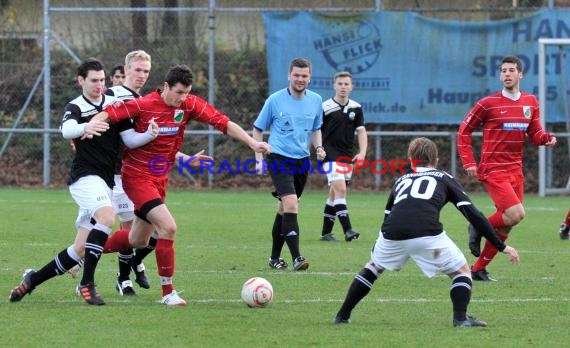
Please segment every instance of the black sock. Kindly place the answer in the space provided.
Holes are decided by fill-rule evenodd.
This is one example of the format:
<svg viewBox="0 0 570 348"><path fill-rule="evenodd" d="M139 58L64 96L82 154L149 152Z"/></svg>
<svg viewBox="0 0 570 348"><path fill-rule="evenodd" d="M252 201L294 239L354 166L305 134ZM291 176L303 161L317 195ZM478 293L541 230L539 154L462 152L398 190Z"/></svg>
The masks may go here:
<svg viewBox="0 0 570 348"><path fill-rule="evenodd" d="M342 226L344 232L346 233L347 231L352 229L352 228L348 212L347 205L345 204L335 204L334 207L337 216Z"/></svg>
<svg viewBox="0 0 570 348"><path fill-rule="evenodd" d="M370 269L364 268L356 275L349 288L345 299L341 307L336 316L343 319L349 319L352 311L358 303L361 300L368 294L377 278L378 278Z"/></svg>
<svg viewBox="0 0 570 348"><path fill-rule="evenodd" d="M466 319L466 314L469 303L471 298L472 280L468 276L462 275L457 275L452 281L450 292L450 296L453 306L453 315L455 320L462 321Z"/></svg>
<svg viewBox="0 0 570 348"><path fill-rule="evenodd" d="M85 248L85 257L83 275L80 285L86 285L94 282L94 274L99 260L102 254L104 247L105 243L109 236L108 234L94 227L89 233L86 241Z"/></svg>
<svg viewBox="0 0 570 348"><path fill-rule="evenodd" d="M136 249L132 264L134 268L135 267L142 263L143 259L155 250L157 242L157 238L153 235L149 240L149 241L148 245L144 248L138 249Z"/></svg>
<svg viewBox="0 0 570 348"><path fill-rule="evenodd" d="M129 250L120 251L118 254L119 273L118 280L122 282L129 279L129 277L131 270L131 263L135 255L132 249L127 249Z"/></svg>
<svg viewBox="0 0 570 348"><path fill-rule="evenodd" d="M294 260L301 255L299 249L299 228L296 213L284 213L283 216L282 229L282 233L289 249L293 260Z"/></svg>
<svg viewBox="0 0 570 348"><path fill-rule="evenodd" d="M78 264L78 261L72 258L69 254L66 248L59 253L55 258L31 276L31 280L33 287L37 286L46 281L56 276L61 275L65 273L74 266Z"/></svg>
<svg viewBox="0 0 570 348"><path fill-rule="evenodd" d="M325 204L325 206L323 214L323 219L322 236L323 236L332 232L336 218L336 212L334 207L328 204Z"/></svg>
<svg viewBox="0 0 570 348"><path fill-rule="evenodd" d="M271 259L279 259L283 246L285 242L285 239L282 234L282 228L283 216L279 214L276 214L272 230L272 242Z"/></svg>

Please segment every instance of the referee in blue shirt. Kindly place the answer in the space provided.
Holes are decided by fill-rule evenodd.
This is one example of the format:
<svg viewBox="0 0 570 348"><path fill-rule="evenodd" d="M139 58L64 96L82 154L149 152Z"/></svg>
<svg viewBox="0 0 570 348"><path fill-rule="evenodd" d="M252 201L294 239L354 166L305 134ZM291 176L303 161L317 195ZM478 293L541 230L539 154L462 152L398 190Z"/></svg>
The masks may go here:
<svg viewBox="0 0 570 348"><path fill-rule="evenodd" d="M309 145L309 140L316 150L317 158L321 160L326 156L325 150L322 145L321 127L322 123L322 99L320 95L307 89L310 80L312 68L310 61L303 58L294 58L290 64L288 76L289 86L270 95L254 123L253 138L260 142L263 138L262 131L270 130L269 141L272 151L264 161L261 154L256 154L256 170L259 175L269 172L275 189L273 195L279 199L278 208L272 230L272 248L269 265L272 269L284 270L289 266L280 256L283 246L286 242L292 257L294 271L305 270L309 267L309 262L301 255L299 245L298 200L302 194L310 170Z"/></svg>

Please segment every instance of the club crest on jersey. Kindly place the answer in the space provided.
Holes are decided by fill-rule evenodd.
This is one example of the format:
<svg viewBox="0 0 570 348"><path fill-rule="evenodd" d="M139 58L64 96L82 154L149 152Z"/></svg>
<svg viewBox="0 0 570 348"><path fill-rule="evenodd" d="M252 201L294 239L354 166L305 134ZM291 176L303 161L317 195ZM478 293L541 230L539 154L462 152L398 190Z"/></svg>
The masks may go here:
<svg viewBox="0 0 570 348"><path fill-rule="evenodd" d="M524 117L528 119L529 118L531 117L531 107L529 106L523 106L523 111Z"/></svg>
<svg viewBox="0 0 570 348"><path fill-rule="evenodd" d="M355 119L355 112L351 111L349 114L349 118L351 121Z"/></svg>
<svg viewBox="0 0 570 348"><path fill-rule="evenodd" d="M184 112L183 110L175 110L174 113L174 121L178 123L179 123L183 120Z"/></svg>

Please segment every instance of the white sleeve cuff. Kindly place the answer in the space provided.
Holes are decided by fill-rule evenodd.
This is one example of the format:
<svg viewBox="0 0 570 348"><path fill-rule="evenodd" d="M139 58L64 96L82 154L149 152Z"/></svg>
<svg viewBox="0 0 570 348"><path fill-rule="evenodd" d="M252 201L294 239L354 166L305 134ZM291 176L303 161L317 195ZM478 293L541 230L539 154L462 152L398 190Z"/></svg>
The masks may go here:
<svg viewBox="0 0 570 348"><path fill-rule="evenodd" d="M87 123L78 124L76 120L72 119L69 119L62 124L61 129L62 134L64 138L68 139L72 139L77 138L84 135L85 131L85 127L87 126Z"/></svg>

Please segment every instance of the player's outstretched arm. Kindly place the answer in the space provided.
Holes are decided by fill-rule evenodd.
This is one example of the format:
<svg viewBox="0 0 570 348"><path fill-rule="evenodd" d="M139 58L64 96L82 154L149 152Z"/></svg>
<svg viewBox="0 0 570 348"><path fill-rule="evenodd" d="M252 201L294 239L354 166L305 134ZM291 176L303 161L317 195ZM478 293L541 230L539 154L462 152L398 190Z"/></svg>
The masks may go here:
<svg viewBox="0 0 570 348"><path fill-rule="evenodd" d="M506 248L506 246L502 240L498 237L489 221L487 219L471 202L465 200L458 208L460 211L479 233L480 233L500 251L503 252Z"/></svg>
<svg viewBox="0 0 570 348"><path fill-rule="evenodd" d="M506 246L502 253L508 254L510 256L510 260L512 264L518 264L520 259L517 251L515 248L508 246Z"/></svg>
<svg viewBox="0 0 570 348"><path fill-rule="evenodd" d="M109 129L109 120L108 113L103 111L99 113L92 117L90 121L86 124L84 133L81 139L85 139L86 138L90 139L94 136L100 136L104 132Z"/></svg>
<svg viewBox="0 0 570 348"><path fill-rule="evenodd" d="M92 123L91 122L83 123L79 124L75 119L70 119L65 121L64 121L61 127L61 131L64 138L69 139L74 139L80 137L82 138L80 139L91 138L94 136L99 136L109 128L109 125L106 123L97 121Z"/></svg>
<svg viewBox="0 0 570 348"><path fill-rule="evenodd" d="M519 260L519 256L517 250L514 248L504 244L496 234L492 226L483 214L472 204L468 205L463 205L459 209L472 225L478 231L500 251L510 256L510 260L512 264L518 264Z"/></svg>
<svg viewBox="0 0 570 348"><path fill-rule="evenodd" d="M263 169L264 165L263 160L264 162L263 154L261 153L255 152L256 166L256 171L257 175L264 175L266 174L264 170ZM254 126L252 132L252 136L255 141L262 142L263 140L263 131Z"/></svg>
<svg viewBox="0 0 570 348"><path fill-rule="evenodd" d="M203 161L213 162L214 161L213 157L207 155L203 155L203 154L205 150L202 150L197 153L191 156L181 152L177 152L176 157L177 163L181 162L179 161L185 162L189 161L188 164L189 165L194 168L198 168L200 167L200 163Z"/></svg>
<svg viewBox="0 0 570 348"><path fill-rule="evenodd" d="M144 132L138 132L131 128L121 132L120 135L123 142L129 149L131 149L142 146L148 143L153 140L157 137L159 132L159 128L156 122L152 119L149 123L147 130Z"/></svg>
<svg viewBox="0 0 570 348"><path fill-rule="evenodd" d="M91 121L98 121L105 122L109 123L110 119L109 118L109 114L105 111L103 111L92 117Z"/></svg>
<svg viewBox="0 0 570 348"><path fill-rule="evenodd" d="M238 125L231 121L229 121L227 127L227 135L233 138L241 141L250 147L254 151L257 153L270 153L270 147L268 143L260 141L257 141L248 134Z"/></svg>

